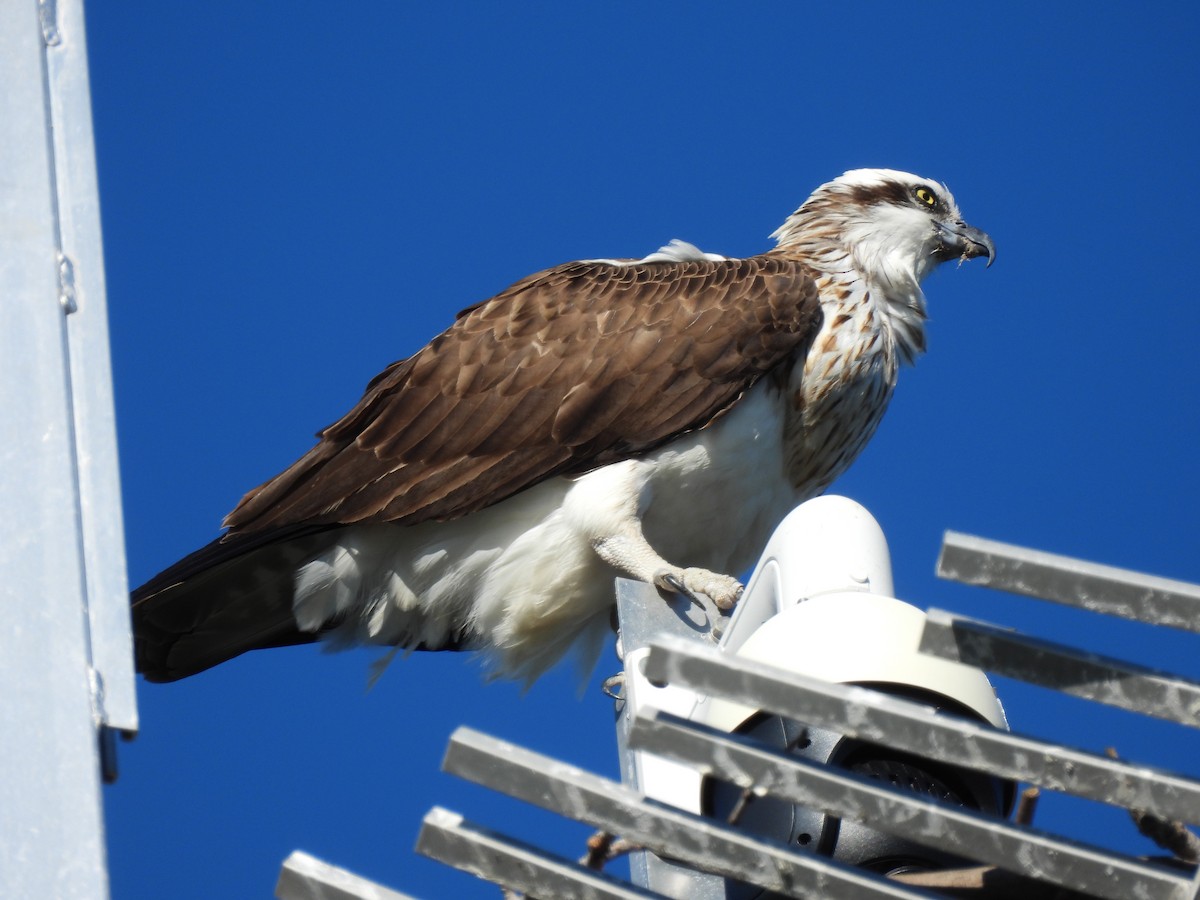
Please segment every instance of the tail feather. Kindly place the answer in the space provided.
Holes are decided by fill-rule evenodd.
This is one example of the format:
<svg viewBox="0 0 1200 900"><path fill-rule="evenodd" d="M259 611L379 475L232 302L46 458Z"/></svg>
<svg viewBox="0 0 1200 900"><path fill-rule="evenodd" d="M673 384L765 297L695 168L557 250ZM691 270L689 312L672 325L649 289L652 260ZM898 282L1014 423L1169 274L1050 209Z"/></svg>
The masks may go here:
<svg viewBox="0 0 1200 900"><path fill-rule="evenodd" d="M332 540L330 531L309 529L301 533L223 537L189 555L132 593L132 611L137 669L150 681L173 681L197 673L251 650L308 643L318 639L320 634L299 630L292 611L294 571Z"/></svg>

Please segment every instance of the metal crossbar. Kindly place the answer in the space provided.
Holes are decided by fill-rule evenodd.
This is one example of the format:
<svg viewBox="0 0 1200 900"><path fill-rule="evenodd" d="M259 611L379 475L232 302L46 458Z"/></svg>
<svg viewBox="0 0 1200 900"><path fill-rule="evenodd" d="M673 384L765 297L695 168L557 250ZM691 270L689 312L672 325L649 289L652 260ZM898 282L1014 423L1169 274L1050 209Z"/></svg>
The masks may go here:
<svg viewBox="0 0 1200 900"><path fill-rule="evenodd" d="M988 671L1108 705L1194 727L1200 727L1200 683L1167 672L1138 665L1041 639L1022 635L998 626L957 616L942 610L931 609L919 649L924 653L978 667Z"/></svg>
<svg viewBox="0 0 1200 900"><path fill-rule="evenodd" d="M1182 582L981 538L948 530L936 568L939 577L972 585L983 586L1130 619L1200 632L1200 585Z"/></svg>
<svg viewBox="0 0 1200 900"><path fill-rule="evenodd" d="M458 728L452 737L443 765L445 771L566 816L621 835L658 854L670 856L696 868L766 888L791 897L836 900L877 900L934 896L809 854L800 854L776 842L760 839L707 819L647 801L635 791L562 762L466 728Z"/></svg>
<svg viewBox="0 0 1200 900"><path fill-rule="evenodd" d="M414 900L410 896L397 892L350 872L327 863L301 851L294 851L284 862L276 885L275 896L279 900Z"/></svg>
<svg viewBox="0 0 1200 900"><path fill-rule="evenodd" d="M513 890L519 890L533 897L572 897L581 900L644 900L658 895L539 849L464 820L461 815L436 806L425 817L416 847L417 852Z"/></svg>
<svg viewBox="0 0 1200 900"><path fill-rule="evenodd" d="M740 736L718 733L661 713L640 718L631 734L631 746L690 764L708 774L840 818L848 818L926 845L1110 900L1140 897L1149 900L1171 900L1187 882L1161 867L1026 828L1020 828L970 810L956 808L861 777L779 753Z"/></svg>
<svg viewBox="0 0 1200 900"><path fill-rule="evenodd" d="M699 693L715 695L854 738L879 743L917 755L1113 805L1144 810L1175 821L1200 821L1200 782L1169 772L993 728L975 721L938 714L927 706L863 687L831 684L675 638L651 645L644 671L650 680L687 687Z"/></svg>

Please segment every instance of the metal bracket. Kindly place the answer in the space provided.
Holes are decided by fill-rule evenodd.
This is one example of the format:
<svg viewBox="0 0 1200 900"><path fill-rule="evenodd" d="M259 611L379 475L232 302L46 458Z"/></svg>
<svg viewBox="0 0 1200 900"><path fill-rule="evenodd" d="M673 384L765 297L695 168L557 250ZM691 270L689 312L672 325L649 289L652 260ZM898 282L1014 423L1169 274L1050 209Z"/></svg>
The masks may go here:
<svg viewBox="0 0 1200 900"><path fill-rule="evenodd" d="M38 10L43 39L46 46L56 46L62 43L62 39L58 24L57 0L38 0Z"/></svg>

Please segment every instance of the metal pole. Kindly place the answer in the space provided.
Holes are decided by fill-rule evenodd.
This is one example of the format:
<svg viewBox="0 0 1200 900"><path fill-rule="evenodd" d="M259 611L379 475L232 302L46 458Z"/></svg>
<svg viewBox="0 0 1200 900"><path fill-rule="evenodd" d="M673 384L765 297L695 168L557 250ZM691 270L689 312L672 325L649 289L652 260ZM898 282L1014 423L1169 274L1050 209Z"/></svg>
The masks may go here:
<svg viewBox="0 0 1200 900"><path fill-rule="evenodd" d="M99 737L105 727L133 731L137 725L132 669L95 174L81 0L0 0L0 179L0 309L0 392L0 603L7 624L0 632L0 786L0 896L15 898L93 898L108 896L100 790Z"/></svg>

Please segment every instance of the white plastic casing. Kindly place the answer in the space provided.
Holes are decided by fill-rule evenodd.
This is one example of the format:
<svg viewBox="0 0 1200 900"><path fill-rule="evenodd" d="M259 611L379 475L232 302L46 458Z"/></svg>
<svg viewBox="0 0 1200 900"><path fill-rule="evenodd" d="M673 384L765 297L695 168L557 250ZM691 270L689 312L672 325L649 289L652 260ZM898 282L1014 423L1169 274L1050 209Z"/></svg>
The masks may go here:
<svg viewBox="0 0 1200 900"><path fill-rule="evenodd" d="M837 683L889 684L923 690L956 701L997 727L1007 728L1005 715L986 676L979 669L923 655L917 651L926 615L917 608L894 598L890 561L886 540L876 520L859 504L841 496L824 496L806 502L789 514L773 534L718 645L724 650L787 670ZM646 704L730 732L756 713L756 709L716 698L699 696L675 686L653 687L640 674L638 661L646 652L640 649L626 656L626 691L632 712ZM698 813L701 777L695 770L640 753L638 783L647 795Z"/></svg>

